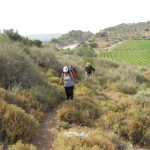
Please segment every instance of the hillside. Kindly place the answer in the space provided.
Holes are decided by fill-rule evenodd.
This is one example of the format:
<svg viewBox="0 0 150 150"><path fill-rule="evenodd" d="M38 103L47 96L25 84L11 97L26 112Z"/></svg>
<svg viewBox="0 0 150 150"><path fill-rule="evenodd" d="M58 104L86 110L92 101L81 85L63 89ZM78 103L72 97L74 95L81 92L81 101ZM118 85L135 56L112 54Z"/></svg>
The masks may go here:
<svg viewBox="0 0 150 150"><path fill-rule="evenodd" d="M0 120L0 150L67 150L150 150L150 91L150 69L148 66L128 65L104 59L94 56L90 46L84 43L79 46L83 51L82 55L66 54L64 51L58 50L43 46L39 47L34 44L36 43L31 44L33 41L26 39L26 40L16 33L11 32L11 36L6 34L1 34L0 37ZM59 82L63 66L72 64L78 69L78 81L75 85L74 92L74 100L66 100L65 89ZM131 40L126 43L121 43L112 49L111 52L123 51L125 47L127 52L132 50L132 46L137 52L141 52L138 48L149 51L149 41L145 40L136 42ZM96 70L94 74L88 78L85 75L84 68L86 61L90 61Z"/></svg>
<svg viewBox="0 0 150 150"><path fill-rule="evenodd" d="M135 39L150 39L150 22L148 21L149 22L132 23L126 24L122 24L112 27L107 28L98 32L94 37L95 37L95 41L98 45L98 48L96 49L100 49L111 46L112 45L121 41Z"/></svg>
<svg viewBox="0 0 150 150"><path fill-rule="evenodd" d="M63 35L56 39L52 39L51 42L52 45L58 47L58 48L70 45L76 44L80 44L81 42L88 41L93 35L93 33L92 33L88 31L89 32L85 32L78 30L73 30L67 33L68 34L63 34Z"/></svg>

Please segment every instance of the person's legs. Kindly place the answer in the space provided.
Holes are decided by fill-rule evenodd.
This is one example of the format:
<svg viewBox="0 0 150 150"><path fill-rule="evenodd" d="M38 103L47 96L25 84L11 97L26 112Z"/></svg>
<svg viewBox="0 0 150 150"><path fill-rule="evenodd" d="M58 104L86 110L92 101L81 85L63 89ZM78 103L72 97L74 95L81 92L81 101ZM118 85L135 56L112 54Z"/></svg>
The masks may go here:
<svg viewBox="0 0 150 150"><path fill-rule="evenodd" d="M68 101L70 97L70 93L69 88L71 87L65 87L66 97L67 95L67 99Z"/></svg>
<svg viewBox="0 0 150 150"><path fill-rule="evenodd" d="M71 86L70 89L70 97L72 101L73 99L74 93L73 92L73 88L75 87Z"/></svg>

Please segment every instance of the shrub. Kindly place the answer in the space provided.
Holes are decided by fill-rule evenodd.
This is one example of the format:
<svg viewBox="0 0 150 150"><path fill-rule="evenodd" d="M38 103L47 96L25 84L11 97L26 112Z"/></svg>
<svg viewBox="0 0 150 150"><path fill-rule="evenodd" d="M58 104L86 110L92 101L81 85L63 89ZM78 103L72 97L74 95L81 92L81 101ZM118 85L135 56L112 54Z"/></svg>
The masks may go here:
<svg viewBox="0 0 150 150"><path fill-rule="evenodd" d="M20 141L19 140L16 144L9 146L8 150L36 150L36 147L31 144L24 144Z"/></svg>
<svg viewBox="0 0 150 150"><path fill-rule="evenodd" d="M118 68L119 66L119 64L115 62L105 59L102 59L96 63L101 67L108 68Z"/></svg>
<svg viewBox="0 0 150 150"><path fill-rule="evenodd" d="M142 138L144 129L143 128L143 124L139 121L133 120L135 121L132 121L128 123L129 130L128 134L130 142L131 141L135 144L141 143L140 142Z"/></svg>
<svg viewBox="0 0 150 150"><path fill-rule="evenodd" d="M56 71L54 72L59 72L60 66L61 66L59 62L58 62L54 53L55 52L53 52L48 49L44 48L43 49L32 47L34 48L29 49L31 50L26 51L35 63L39 65L38 66L42 67L43 68L47 69L51 68L52 69Z"/></svg>
<svg viewBox="0 0 150 150"><path fill-rule="evenodd" d="M79 85L77 89L76 90L76 94L77 96L88 95L92 94L93 92L91 89L83 85Z"/></svg>
<svg viewBox="0 0 150 150"><path fill-rule="evenodd" d="M10 104L14 104L15 106L20 107L24 110L26 110L24 111L31 114L39 121L41 121L44 117L44 115L42 111L43 111L42 108L42 104L39 103L32 95L31 91L29 90L24 90L20 88L15 87L10 91L5 90L2 88L0 88L0 96L3 101L5 101Z"/></svg>
<svg viewBox="0 0 150 150"><path fill-rule="evenodd" d="M120 82L116 84L116 89L120 92L127 94L133 95L136 94L137 90L136 85L135 85L132 83L126 83Z"/></svg>
<svg viewBox="0 0 150 150"><path fill-rule="evenodd" d="M4 30L4 35L8 36L10 39L10 40L17 41L21 41L22 39L22 37L18 34L17 30L15 33L13 29L9 29L11 30Z"/></svg>
<svg viewBox="0 0 150 150"><path fill-rule="evenodd" d="M142 144L145 146L149 146L150 144L150 127L145 133L141 141L141 145Z"/></svg>
<svg viewBox="0 0 150 150"><path fill-rule="evenodd" d="M1 113L0 117L1 123L0 133L2 136L2 140L8 142L15 142L20 139L27 141L32 140L34 136L39 125L38 123L33 116L26 113L22 110L22 109L10 104L8 104L4 102L0 102L0 109Z"/></svg>
<svg viewBox="0 0 150 150"><path fill-rule="evenodd" d="M62 105L58 110L58 116L62 122L63 121L70 123L68 124L72 124L74 123L78 125L84 125L91 126L89 125L93 123L93 120L97 119L100 115L100 110L98 108L93 102L89 101L72 101L68 102Z"/></svg>
<svg viewBox="0 0 150 150"><path fill-rule="evenodd" d="M144 107L149 107L150 101L150 89L146 89L148 90L143 90L138 92L135 96L135 101L139 104L140 104Z"/></svg>
<svg viewBox="0 0 150 150"><path fill-rule="evenodd" d="M109 110L107 111L112 111L117 112L121 110L121 107L120 109L119 104L118 106L115 102L107 100L108 101L102 101L101 104L102 109L105 109L105 112L107 108Z"/></svg>
<svg viewBox="0 0 150 150"><path fill-rule="evenodd" d="M71 150L69 149L80 150L116 150L120 148L120 149L124 149L124 145L120 142L119 143L119 138L117 137L113 134L108 134L105 132L101 130L95 130L83 128L79 128L75 130L72 129L67 132L71 132L82 133L82 132L86 133L87 136L72 136L68 137L63 133L65 132L60 132L57 136L54 142L54 148L58 150L62 150L64 149Z"/></svg>
<svg viewBox="0 0 150 150"><path fill-rule="evenodd" d="M5 36L7 36L10 40L15 41L20 41L25 44L30 46L34 46L41 47L42 46L42 42L39 40L29 40L29 39L24 37L20 35L19 34L18 32L13 30L14 29L8 29L10 30L5 30L3 31Z"/></svg>
<svg viewBox="0 0 150 150"><path fill-rule="evenodd" d="M5 42L1 45L0 50L0 85L6 88L11 88L16 85L20 85L20 86L28 88L33 86L37 84L42 82L41 79L38 69L29 57L23 52L21 47L19 47L19 45L11 43Z"/></svg>
<svg viewBox="0 0 150 150"><path fill-rule="evenodd" d="M59 104L60 104L61 101L65 99L65 96L64 89L63 89L60 87L53 85L40 85L42 86L37 86L32 88L31 90L33 94L33 97L37 98L35 99L37 100L42 104L44 112L45 111L47 111L55 107Z"/></svg>
<svg viewBox="0 0 150 150"><path fill-rule="evenodd" d="M137 73L136 80L136 81L142 84L142 83L149 82L149 81L144 75L138 74Z"/></svg>

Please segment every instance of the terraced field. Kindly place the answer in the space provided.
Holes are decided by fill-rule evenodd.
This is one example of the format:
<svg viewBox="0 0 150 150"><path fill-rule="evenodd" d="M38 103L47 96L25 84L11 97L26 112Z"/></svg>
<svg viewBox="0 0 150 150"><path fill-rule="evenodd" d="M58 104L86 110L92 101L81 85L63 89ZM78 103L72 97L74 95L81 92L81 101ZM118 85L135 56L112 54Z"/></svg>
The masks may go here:
<svg viewBox="0 0 150 150"><path fill-rule="evenodd" d="M100 52L99 56L102 58L105 58L110 59L114 61L125 63L131 64L146 65L150 65L150 40L132 40L128 41L125 41L104 52Z"/></svg>

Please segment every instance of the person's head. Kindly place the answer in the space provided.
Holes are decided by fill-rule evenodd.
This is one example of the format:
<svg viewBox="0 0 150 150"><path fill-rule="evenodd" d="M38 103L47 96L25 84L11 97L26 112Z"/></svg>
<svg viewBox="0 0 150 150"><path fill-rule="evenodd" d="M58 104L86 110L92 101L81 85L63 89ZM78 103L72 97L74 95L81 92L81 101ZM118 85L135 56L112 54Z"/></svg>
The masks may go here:
<svg viewBox="0 0 150 150"><path fill-rule="evenodd" d="M88 62L87 61L86 66L90 66L92 64Z"/></svg>
<svg viewBox="0 0 150 150"><path fill-rule="evenodd" d="M68 72L68 66L64 66L63 68L63 72L66 73Z"/></svg>

